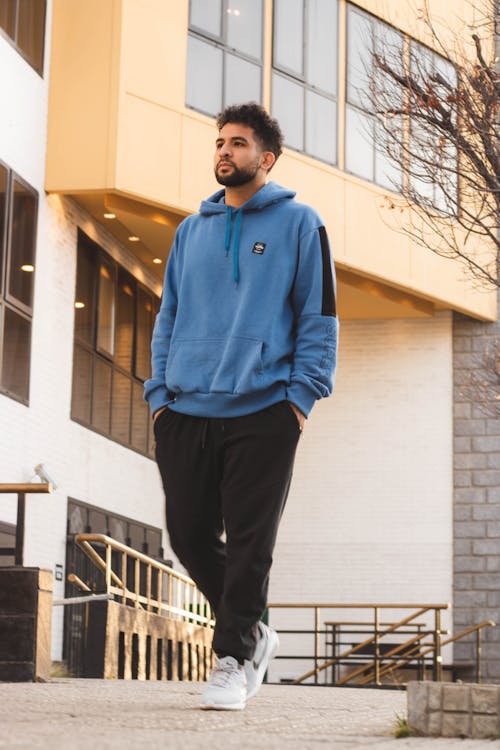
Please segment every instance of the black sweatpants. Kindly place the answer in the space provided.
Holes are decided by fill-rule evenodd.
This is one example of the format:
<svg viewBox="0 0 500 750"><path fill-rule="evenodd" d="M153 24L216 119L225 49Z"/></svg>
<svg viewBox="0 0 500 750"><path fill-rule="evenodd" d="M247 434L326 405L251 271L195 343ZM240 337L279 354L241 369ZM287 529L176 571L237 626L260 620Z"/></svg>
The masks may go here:
<svg viewBox="0 0 500 750"><path fill-rule="evenodd" d="M289 404L283 401L253 414L232 418L208 418L188 416L166 409L155 421L156 455L166 495L166 518L172 549L210 603L216 616L213 646L216 653L235 656L239 660L252 658L256 641L256 626L266 607L269 576L278 527L289 490L296 448L300 433L298 421ZM224 530L227 541L221 539Z"/></svg>

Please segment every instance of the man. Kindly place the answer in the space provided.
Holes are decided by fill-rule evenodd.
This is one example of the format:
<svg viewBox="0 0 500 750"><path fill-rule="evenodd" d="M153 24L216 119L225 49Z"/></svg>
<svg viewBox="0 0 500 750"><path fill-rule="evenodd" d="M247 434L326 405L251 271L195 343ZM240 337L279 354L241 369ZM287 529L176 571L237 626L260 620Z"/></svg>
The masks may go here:
<svg viewBox="0 0 500 750"><path fill-rule="evenodd" d="M210 603L217 617L212 646L218 658L202 698L202 708L242 709L259 688L268 665L278 646L277 633L260 621L266 607L269 574L278 526L288 493L298 438L315 400L331 394L336 357L337 327L333 272L326 231L315 211L294 201L295 193L265 180L283 148L280 127L257 103L227 107L217 118L218 133L214 161L215 178L224 188L202 203L199 214L187 217L179 226L167 265L162 302L155 324L152 342L152 378L145 384L145 395L154 417L157 459L165 490L167 526L173 550Z"/></svg>

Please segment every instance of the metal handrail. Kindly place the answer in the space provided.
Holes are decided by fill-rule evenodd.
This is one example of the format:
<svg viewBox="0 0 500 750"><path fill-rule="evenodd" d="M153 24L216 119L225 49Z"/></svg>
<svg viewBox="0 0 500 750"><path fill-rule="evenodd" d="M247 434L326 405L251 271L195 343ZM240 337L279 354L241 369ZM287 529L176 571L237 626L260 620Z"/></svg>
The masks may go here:
<svg viewBox="0 0 500 750"><path fill-rule="evenodd" d="M476 679L480 682L480 632L484 627L496 625L492 620L485 621L469 628L447 639L441 638L449 632L441 630L441 611L449 608L450 604L406 604L310 603L306 604L292 603L272 603L269 608L310 609L314 612L315 629L306 632L314 634L314 668L294 680L292 684L299 684L312 676L317 684L319 673L330 667L343 663L351 657L358 662L362 652L368 647L374 647L375 657L335 682L336 685L343 685L358 677L356 684L362 685L372 682L381 685L381 677L416 661L420 662L425 670L425 659L432 659L433 680L442 680L442 648L475 632L477 637L476 656ZM319 664L319 634L329 632L320 630L320 612L325 609L371 609L374 613L373 621L324 621L325 626L364 625L372 628L373 635L330 659ZM414 620L432 609L434 613L434 629L412 634L412 637L398 644L382 655L380 649L380 641L387 635L393 633L408 634L412 631L402 630L405 625L410 628L422 625ZM380 610L411 609L417 611L395 623L380 622ZM432 639L432 643L422 641L429 635ZM391 662L383 664L387 659Z"/></svg>
<svg viewBox="0 0 500 750"><path fill-rule="evenodd" d="M486 627L496 627L496 623L492 620L488 620L470 627L446 640L442 641L441 646L443 647L459 640L475 632L478 638L477 644L476 675L476 681L478 684L481 680L480 665L480 631ZM407 659L404 661L394 665L389 665L383 672L389 672L407 665L412 659ZM418 653L419 658L424 657L434 649L432 645Z"/></svg>
<svg viewBox="0 0 500 750"><path fill-rule="evenodd" d="M15 547L11 548L0 548L0 556L14 556L15 566L22 566L24 555L24 534L25 524L26 494L41 494L52 493L53 487L51 483L0 483L0 494L17 494L17 513L15 543Z"/></svg>
<svg viewBox="0 0 500 750"><path fill-rule="evenodd" d="M387 604L369 603L274 603L268 606L273 608L310 609L314 610L314 619L315 623L314 632L315 636L314 651L314 668L294 680L292 684L299 684L310 677L314 677L314 682L318 684L318 676L320 672L336 664L365 647L373 644L375 648L375 657L373 661L375 672L375 683L380 685L380 639L386 635L409 623L427 612L433 610L435 623L433 632L435 643L435 649L433 667L434 679L439 680L442 674L442 664L440 643L441 623L441 611L449 609L450 604L446 603L432 604L420 604L398 603ZM319 632L320 614L322 609L370 609L374 612L373 623L374 635L337 656L319 664ZM394 610L396 609L408 609L417 610L413 614L386 628L381 631L380 610Z"/></svg>
<svg viewBox="0 0 500 750"><path fill-rule="evenodd" d="M99 569L104 573L106 590L105 594L111 594L119 598L123 604L130 602L135 607L177 620L194 623L213 629L215 622L209 602L197 588L192 579L155 559L103 534L94 534L84 533L76 535L74 541ZM134 560L133 590L128 588L127 581L128 559ZM112 567L112 551L121 553L121 570L119 575ZM145 566L146 576L146 593L141 593L141 566ZM153 571L157 573L156 587L156 597L153 592ZM102 552L95 549L93 545L104 547ZM166 580L166 598L163 594L165 578ZM80 585L80 580L74 577L73 582Z"/></svg>

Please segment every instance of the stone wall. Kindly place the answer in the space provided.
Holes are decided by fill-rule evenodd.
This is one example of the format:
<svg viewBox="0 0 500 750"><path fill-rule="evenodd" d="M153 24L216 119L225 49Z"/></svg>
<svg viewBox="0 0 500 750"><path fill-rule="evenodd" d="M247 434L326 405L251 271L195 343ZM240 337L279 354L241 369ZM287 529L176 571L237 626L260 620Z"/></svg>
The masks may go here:
<svg viewBox="0 0 500 750"><path fill-rule="evenodd" d="M464 684L460 685L445 685L441 683L422 682L414 683L408 685L408 723L411 730L417 734L436 736L491 739L500 737L500 687L493 685Z"/></svg>
<svg viewBox="0 0 500 750"><path fill-rule="evenodd" d="M491 619L500 624L500 400L498 404L498 416L478 404L477 391L471 384L475 378L481 378L484 371L484 356L488 354L495 340L500 338L500 323L486 324L455 314L453 330L454 354L454 599L454 633L481 621ZM500 628L486 628L483 632L483 659L482 678L490 682L500 682ZM475 637L455 644L454 660L468 662L474 658Z"/></svg>

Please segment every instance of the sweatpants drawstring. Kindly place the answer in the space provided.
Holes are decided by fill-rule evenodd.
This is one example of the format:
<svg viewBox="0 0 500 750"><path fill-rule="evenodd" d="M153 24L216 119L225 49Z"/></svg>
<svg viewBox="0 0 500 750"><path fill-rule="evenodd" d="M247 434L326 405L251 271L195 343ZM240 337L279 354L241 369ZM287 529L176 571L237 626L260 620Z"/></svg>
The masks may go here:
<svg viewBox="0 0 500 750"><path fill-rule="evenodd" d="M204 418L203 421L202 425L201 444L201 448L204 449L206 445L207 431L208 433L209 418Z"/></svg>

